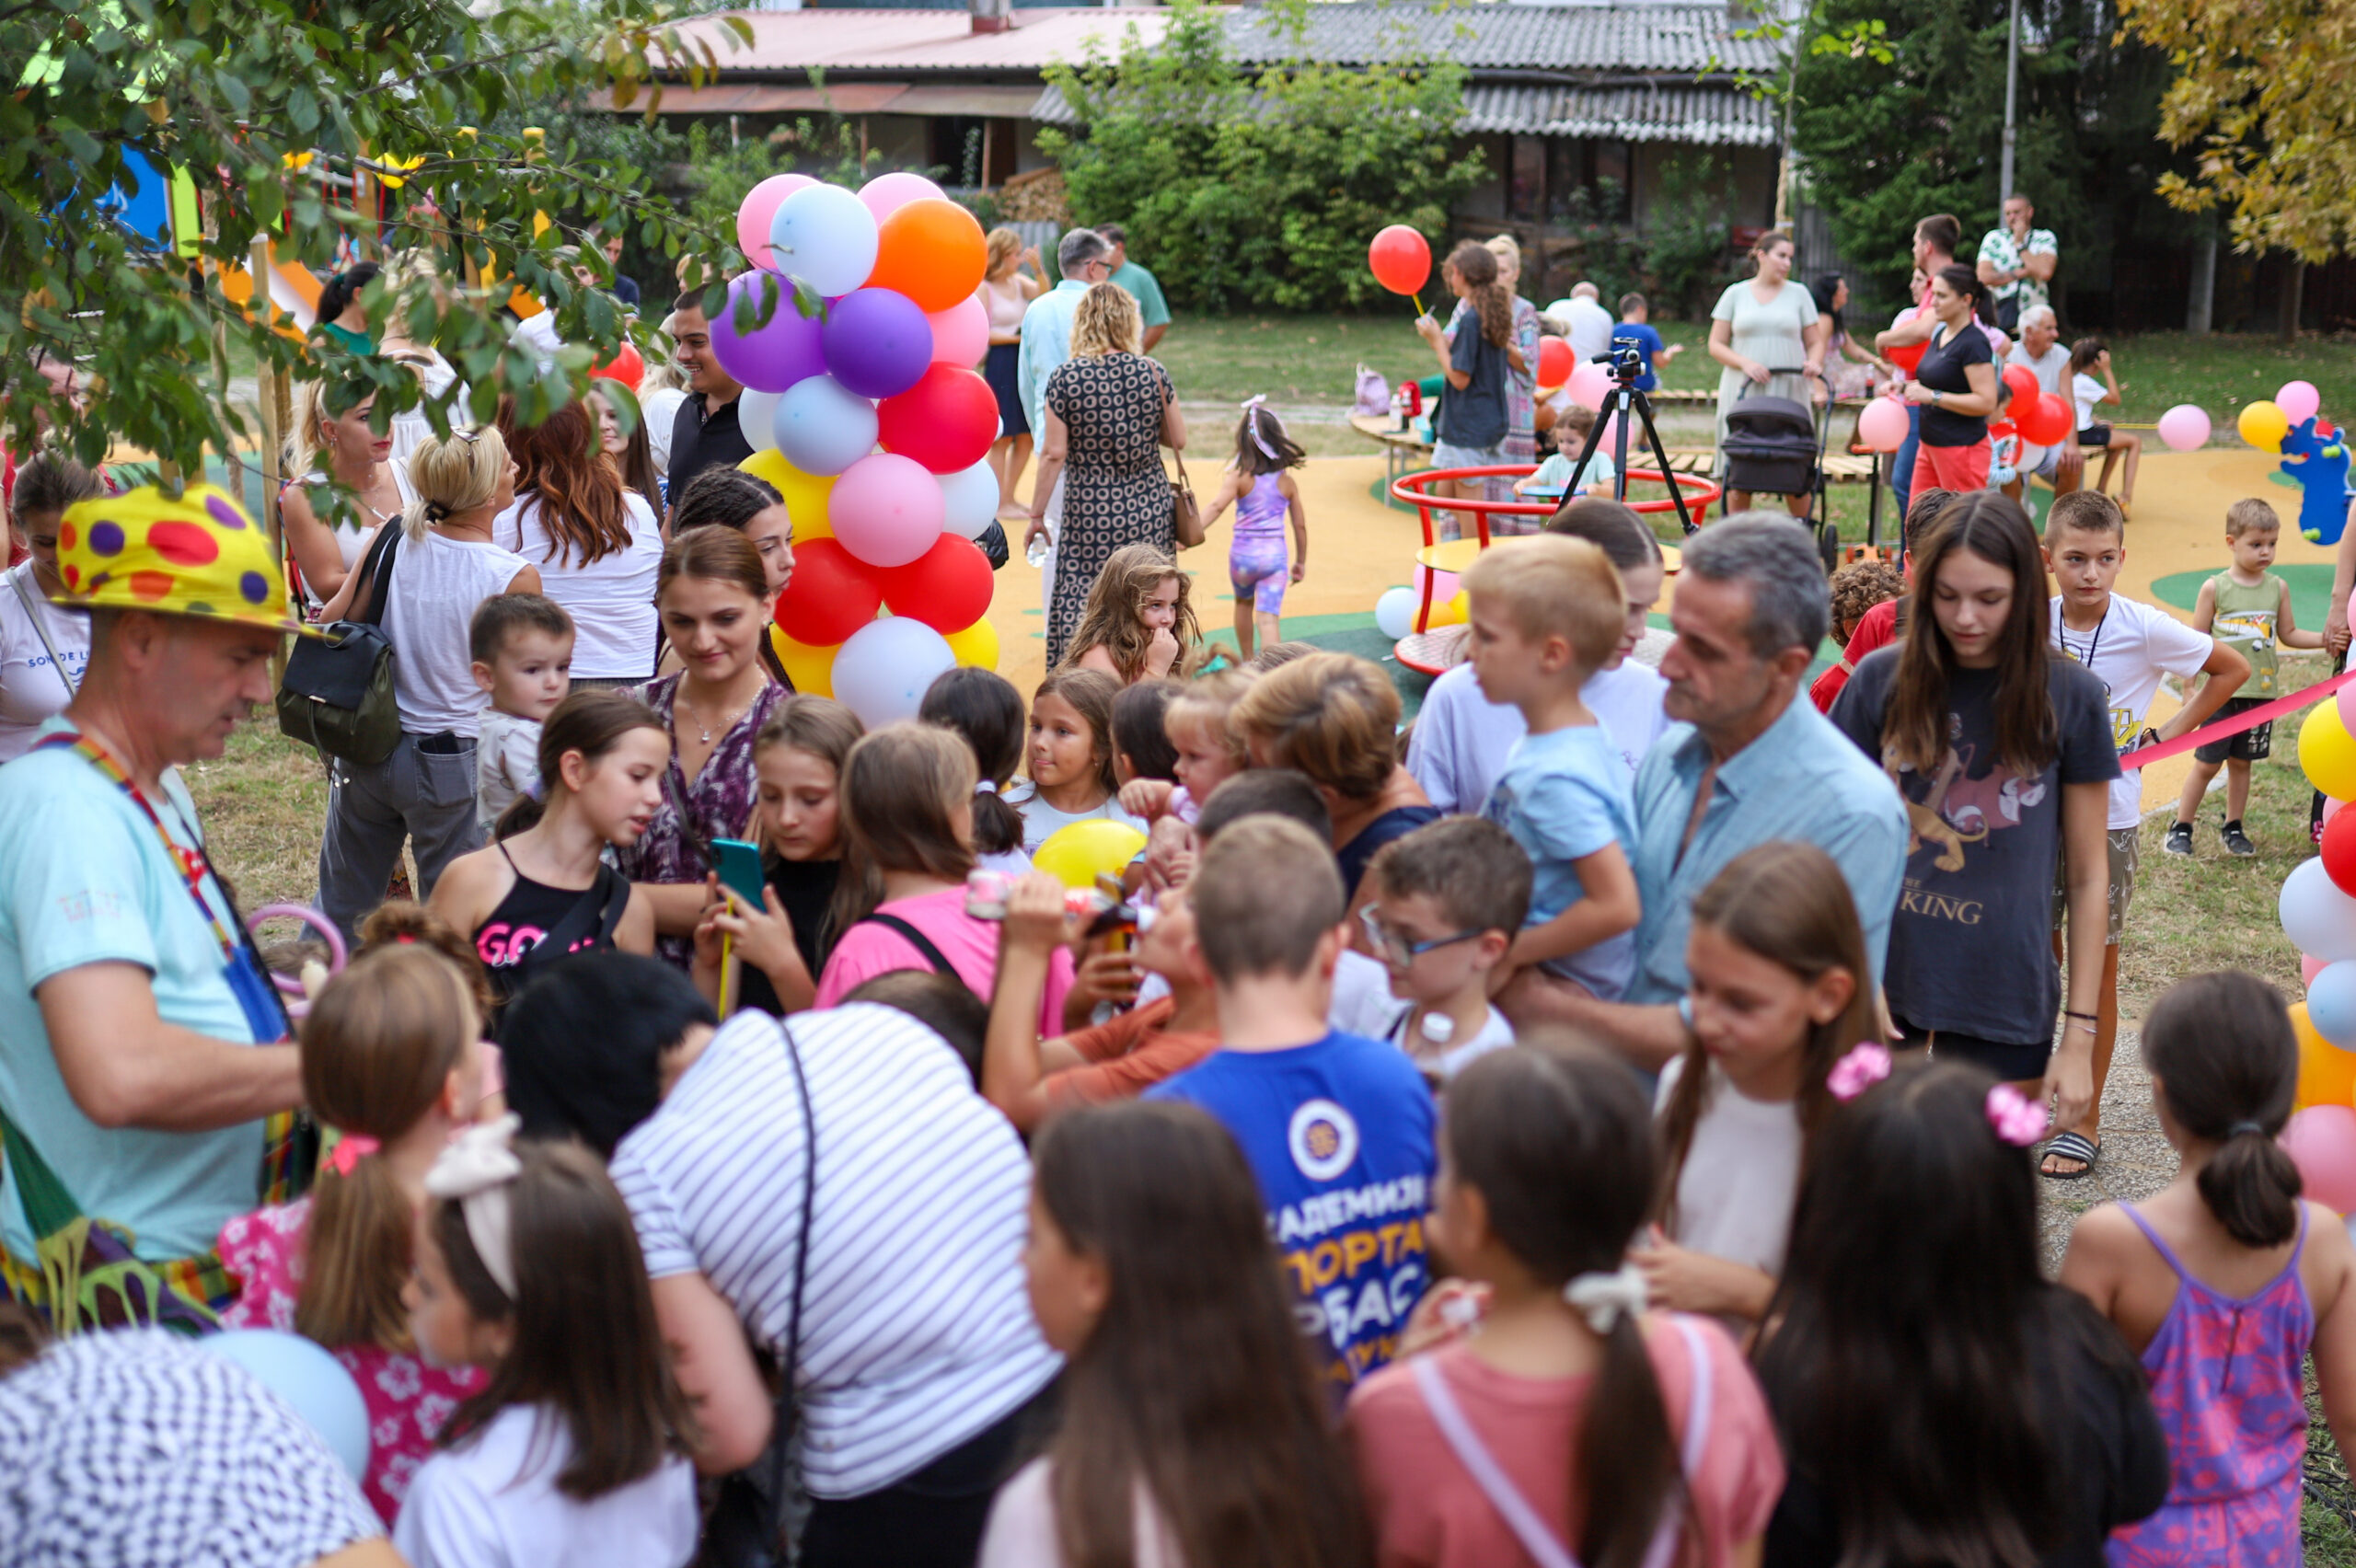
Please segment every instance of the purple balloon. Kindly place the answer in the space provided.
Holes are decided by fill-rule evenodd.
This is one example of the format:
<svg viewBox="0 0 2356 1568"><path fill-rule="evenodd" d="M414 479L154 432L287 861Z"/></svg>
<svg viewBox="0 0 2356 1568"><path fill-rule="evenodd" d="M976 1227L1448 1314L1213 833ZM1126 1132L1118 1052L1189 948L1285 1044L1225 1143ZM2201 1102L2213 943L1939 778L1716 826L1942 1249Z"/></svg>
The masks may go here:
<svg viewBox="0 0 2356 1568"><path fill-rule="evenodd" d="M827 370L844 387L866 398L884 398L907 391L924 375L933 354L930 324L919 306L897 291L865 287L848 294L831 307L823 336Z"/></svg>
<svg viewBox="0 0 2356 1568"><path fill-rule="evenodd" d="M722 367L741 385L753 390L781 393L801 380L826 371L821 323L814 317L803 317L795 307L789 282L771 273L757 271L740 276L729 284L729 305L709 323L711 348ZM738 300L747 301L746 308L756 315L764 303L763 287L770 289L773 304L768 320L740 334L733 319Z"/></svg>

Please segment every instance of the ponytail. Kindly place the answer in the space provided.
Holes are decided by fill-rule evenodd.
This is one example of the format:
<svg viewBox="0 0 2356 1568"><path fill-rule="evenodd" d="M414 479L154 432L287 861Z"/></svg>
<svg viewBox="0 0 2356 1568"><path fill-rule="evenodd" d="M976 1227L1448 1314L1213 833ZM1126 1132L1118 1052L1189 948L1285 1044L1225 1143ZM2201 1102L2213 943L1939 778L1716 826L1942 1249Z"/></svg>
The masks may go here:
<svg viewBox="0 0 2356 1568"><path fill-rule="evenodd" d="M918 709L918 720L959 734L974 753L978 777L973 801L973 848L978 856L1004 855L1022 847L1024 824L1021 814L1001 794L1022 767L1026 739L1025 709L1018 690L996 672L974 667L962 667L943 673L929 686Z"/></svg>
<svg viewBox="0 0 2356 1568"><path fill-rule="evenodd" d="M1956 261L1941 268L1937 275L1968 302L1975 319L1993 324L1995 312L1990 295L1972 267Z"/></svg>
<svg viewBox="0 0 2356 1568"><path fill-rule="evenodd" d="M2159 1079L2167 1113L2187 1134L2218 1146L2197 1178L2196 1188L2208 1209L2235 1242L2252 1248L2278 1247L2297 1234L2302 1181L2296 1166L2276 1141L2291 1113L2297 1080L2298 1043L2281 997L2269 985L2246 973L2226 972L2192 976L2172 988L2151 1009L2142 1034L2142 1054L2147 1068Z"/></svg>

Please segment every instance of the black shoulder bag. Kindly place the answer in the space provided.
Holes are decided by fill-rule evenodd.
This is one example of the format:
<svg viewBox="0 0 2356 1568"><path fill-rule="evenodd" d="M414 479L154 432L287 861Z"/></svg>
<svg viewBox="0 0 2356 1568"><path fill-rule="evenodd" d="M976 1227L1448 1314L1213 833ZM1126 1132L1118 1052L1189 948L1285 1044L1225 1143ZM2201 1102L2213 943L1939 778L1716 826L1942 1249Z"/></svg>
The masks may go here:
<svg viewBox="0 0 2356 1568"><path fill-rule="evenodd" d="M385 524L359 569L363 586L355 591L355 606L364 593L366 610L327 627L323 638L298 638L288 660L274 704L283 735L314 746L320 754L364 767L382 763L397 748L402 731L394 689L394 648L380 626L402 523L398 515Z"/></svg>

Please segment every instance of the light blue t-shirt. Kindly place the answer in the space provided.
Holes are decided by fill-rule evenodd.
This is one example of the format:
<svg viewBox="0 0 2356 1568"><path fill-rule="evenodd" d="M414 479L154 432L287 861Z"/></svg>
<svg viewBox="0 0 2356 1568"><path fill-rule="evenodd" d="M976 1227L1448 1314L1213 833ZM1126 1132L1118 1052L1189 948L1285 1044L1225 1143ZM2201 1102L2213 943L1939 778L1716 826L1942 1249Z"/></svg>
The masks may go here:
<svg viewBox="0 0 2356 1568"><path fill-rule="evenodd" d="M1042 433L1042 404L1045 384L1056 369L1069 359L1072 331L1078 306L1091 285L1068 277L1028 304L1022 322L1018 363L1018 387L1028 425L1034 433Z"/></svg>
<svg viewBox="0 0 2356 1568"><path fill-rule="evenodd" d="M148 972L161 1020L232 1043L253 1043L253 1028L225 977L223 951L147 819L114 782L69 748L48 746L0 767L0 1101L86 1214L130 1229L137 1256L152 1261L193 1256L212 1249L223 1223L256 1205L264 1142L260 1121L199 1133L101 1128L81 1113L60 1075L33 988L64 971L99 962L131 963ZM0 1179L0 1244L19 1260L31 1260L34 1240L11 1179ZM166 799L155 804L177 843L201 847L193 805L175 776L167 774ZM208 906L232 930L235 915L217 883L205 879ZM53 719L41 733L67 728Z"/></svg>
<svg viewBox="0 0 2356 1568"><path fill-rule="evenodd" d="M1559 496L1567 490L1576 467L1576 452L1556 451L1540 465L1533 476L1533 490L1547 491ZM1580 479L1582 492L1591 492L1608 497L1612 494L1617 472L1611 457L1600 449L1590 459Z"/></svg>
<svg viewBox="0 0 2356 1568"><path fill-rule="evenodd" d="M1636 829L1626 766L1600 724L1589 723L1525 736L1516 744L1487 801L1484 814L1506 827L1532 861L1534 885L1525 930L1555 918L1586 895L1574 863L1617 843L1634 862ZM1574 981L1602 1000L1617 1000L1623 995L1634 969L1634 930L1543 964L1549 972Z"/></svg>

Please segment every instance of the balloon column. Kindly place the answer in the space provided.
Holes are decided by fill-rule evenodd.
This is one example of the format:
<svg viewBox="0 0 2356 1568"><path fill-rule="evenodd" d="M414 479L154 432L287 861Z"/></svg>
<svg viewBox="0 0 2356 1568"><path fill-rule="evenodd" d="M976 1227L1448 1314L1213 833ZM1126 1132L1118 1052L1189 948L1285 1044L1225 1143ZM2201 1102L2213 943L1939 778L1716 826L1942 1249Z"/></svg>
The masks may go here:
<svg viewBox="0 0 2356 1568"><path fill-rule="evenodd" d="M2281 471L2303 488L2299 529L2308 542L2327 546L2337 545L2347 525L2350 450L2347 437L2320 418L2320 394L2311 383L2295 379L2281 386L2273 398L2258 400L2243 408L2236 421L2237 432L2249 445L2281 455Z"/></svg>
<svg viewBox="0 0 2356 1568"><path fill-rule="evenodd" d="M995 397L973 366L987 349L987 313L975 297L986 263L985 237L976 217L920 176L892 172L854 191L789 174L756 185L738 212L739 243L756 268L728 283L729 306L711 321L712 348L722 367L746 388L738 417L755 454L740 466L778 488L793 520L796 568L775 609L772 642L797 689L844 700L870 727L913 716L928 684L955 663L996 667L999 638L987 618L994 581L988 560L974 542L994 521L999 491L986 457L999 427ZM826 302L819 315L803 316L795 302L794 279Z"/></svg>
<svg viewBox="0 0 2356 1568"><path fill-rule="evenodd" d="M2356 739L2349 722L2356 718L2356 687L2343 687L2336 698L2310 709L2301 726L2297 742L2300 763L2310 782L2333 802L2327 810L2318 855L2293 869L2281 891L2278 911L2285 932L2302 952L2307 998L2290 1009L2298 1042L2300 1063L2295 1111L2281 1140L2302 1171L2308 1195L2346 1216L2356 1212L2356 813L2340 808L2356 797Z"/></svg>

